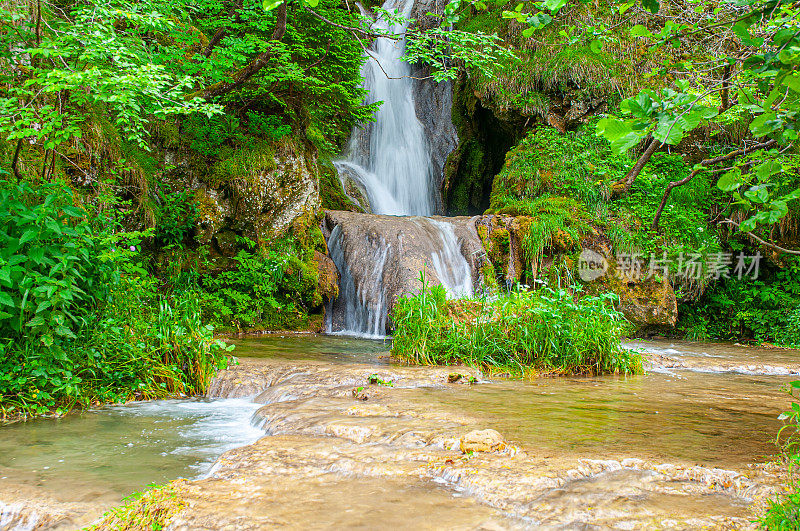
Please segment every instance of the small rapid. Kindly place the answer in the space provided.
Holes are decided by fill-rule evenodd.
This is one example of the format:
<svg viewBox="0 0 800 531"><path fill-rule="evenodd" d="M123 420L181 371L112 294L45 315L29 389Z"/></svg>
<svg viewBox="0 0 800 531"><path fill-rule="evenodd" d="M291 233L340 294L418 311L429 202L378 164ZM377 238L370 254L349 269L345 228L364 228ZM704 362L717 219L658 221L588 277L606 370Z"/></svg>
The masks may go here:
<svg viewBox="0 0 800 531"><path fill-rule="evenodd" d="M703 373L696 369L726 360L732 365L787 366L798 353L722 344L636 341L627 345L647 352L655 369L666 357L693 361L690 367L626 377L612 376L490 381L467 367L421 367L394 364L386 355L388 343L329 336L304 335L237 340L239 362L215 377L206 399L157 401L105 408L55 421L38 421L3 427L0 450L0 528L80 528L142 484L180 477L197 478L178 485L186 507L172 524L175 529L372 527L377 519L405 528L602 529L751 529L762 505L780 488L780 471L771 461L779 413L788 401L780 389L788 378L771 374ZM466 435L485 429L497 430L509 445L503 450L469 452L461 447ZM466 377L453 381L454 371ZM376 374L381 383L368 383Z"/></svg>

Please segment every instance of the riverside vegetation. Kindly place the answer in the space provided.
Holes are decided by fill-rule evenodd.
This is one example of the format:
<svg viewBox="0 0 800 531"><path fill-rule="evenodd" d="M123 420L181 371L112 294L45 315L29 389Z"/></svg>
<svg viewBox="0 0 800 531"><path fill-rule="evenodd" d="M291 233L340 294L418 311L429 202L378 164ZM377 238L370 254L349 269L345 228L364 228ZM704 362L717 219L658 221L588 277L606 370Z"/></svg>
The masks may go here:
<svg viewBox="0 0 800 531"><path fill-rule="evenodd" d="M323 293L317 259L327 248L319 225L322 208L358 209L332 167L354 125L371 121L380 104L365 105L361 76L365 43L386 34L371 24L374 15L405 23L368 1L369 16L338 0L77 1L72 2L3 0L0 4L0 409L3 419L55 413L103 402L202 393L212 373L227 363L227 349L213 333L312 327L335 289ZM736 339L800 346L800 166L797 146L800 114L800 6L787 0L701 1L570 0L516 1L451 0L435 4L407 29L406 59L434 80L452 82L453 120L459 139L443 170L442 207L449 214L495 214L514 218L522 230L522 266L513 279L499 266L511 245L508 233L494 232L484 279L493 294L473 301L447 301L437 287L398 301L394 317L396 354L418 363L466 362L497 372L638 372L641 360L618 349L625 327L609 296L546 288L502 294L499 286L575 276L576 259L587 241L607 243L611 250L671 258L698 254L706 265L700 278L685 282L672 271L665 275L680 304L676 333L691 339ZM709 275L708 260L715 255L740 252L764 255L759 280Z"/></svg>
<svg viewBox="0 0 800 531"><path fill-rule="evenodd" d="M533 373L591 374L615 373L628 374L642 372L640 355L622 349L620 341L628 323L613 305L614 295L585 296L577 299L573 290L544 288L532 291L515 289L504 295L485 296L477 299L448 300L442 286L428 286L423 273L420 279L423 287L419 293L399 299L394 311L393 355L413 363L430 365L461 363L481 368L491 373L517 376Z"/></svg>
<svg viewBox="0 0 800 531"><path fill-rule="evenodd" d="M338 0L79 0L0 0L0 416L3 420L53 414L101 403L204 393L212 374L227 365L229 348L214 333L312 327L335 290L323 291L317 260L327 249L319 224L323 208L359 210L332 167L354 125L371 121L380 104L365 105L361 81L364 47L382 32L371 25L374 15L405 23L368 0L369 16ZM642 372L641 359L619 348L626 326L611 294L591 294L589 287L549 288L536 282L576 284L575 263L586 242L600 242L614 251L670 258L697 254L706 264L700 278L687 282L671 271L665 275L678 300L678 324L669 333L696 340L736 339L800 347L800 26L800 5L788 0L601 0L452 0L435 2L408 27L406 57L425 77L452 82L453 120L459 142L445 164L441 209L452 215L496 214L513 218L521 228L522 266L513 279L501 267L512 245L508 232L495 231L484 276L488 293L473 300L448 301L440 287L430 286L396 303L393 319L395 355L418 364L467 363L497 374ZM800 502L795 475L799 405L785 415L790 489L771 505L761 524L770 529L797 529ZM764 255L758 280L709 275L711 256L742 252ZM181 503L170 485L143 496L138 504L154 508L142 519L125 509L109 516L109 526L158 525L160 501L177 510ZM518 282L538 287L504 292L500 287Z"/></svg>

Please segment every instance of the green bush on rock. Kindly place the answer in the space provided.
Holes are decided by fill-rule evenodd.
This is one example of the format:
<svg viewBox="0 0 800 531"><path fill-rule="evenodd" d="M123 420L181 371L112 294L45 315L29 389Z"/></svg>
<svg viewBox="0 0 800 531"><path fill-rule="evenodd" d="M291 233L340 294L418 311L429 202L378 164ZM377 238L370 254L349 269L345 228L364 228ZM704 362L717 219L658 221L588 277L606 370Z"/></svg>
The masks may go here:
<svg viewBox="0 0 800 531"><path fill-rule="evenodd" d="M516 290L500 297L465 300L447 300L442 286L428 286L422 275L423 288L418 294L399 299L394 309L395 333L392 354L411 362L428 365L462 363L493 372L521 375L533 372L559 373L564 374L637 373L642 371L641 357L622 349L620 342L627 325L623 315L612 307L613 294L577 298L565 289L554 290L546 287L535 291Z"/></svg>

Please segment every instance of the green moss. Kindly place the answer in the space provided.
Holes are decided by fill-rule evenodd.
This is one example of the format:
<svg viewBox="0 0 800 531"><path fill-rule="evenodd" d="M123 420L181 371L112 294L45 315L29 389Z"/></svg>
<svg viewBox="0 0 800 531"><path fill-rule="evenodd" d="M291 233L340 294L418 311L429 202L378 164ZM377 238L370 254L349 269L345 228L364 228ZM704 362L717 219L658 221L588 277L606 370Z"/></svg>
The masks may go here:
<svg viewBox="0 0 800 531"><path fill-rule="evenodd" d="M644 85L659 84L659 79L643 77L663 57L653 54L630 36L629 30L636 22L619 14L607 1L586 3L569 10L564 10L546 27L537 31L530 39L521 35L525 25L502 18L501 11L513 9L518 2L501 2L490 3L487 11L474 11L464 15L458 29L498 34L521 61L509 65L495 77L488 78L478 74L474 75L476 93L482 101L491 103L497 112L516 111L525 116L545 115L554 97L578 89L587 99L615 100L622 94L632 93ZM610 28L600 49L590 47L589 41L579 42L566 46L562 45L565 39L562 33L569 25L586 26L604 26Z"/></svg>
<svg viewBox="0 0 800 531"><path fill-rule="evenodd" d="M211 187L218 188L225 184L238 179L248 183L252 183L255 172L270 171L275 168L275 148L272 142L261 140L254 140L252 144L248 146L242 145L235 148L226 147L219 149L220 159L213 166L211 171L206 180Z"/></svg>
<svg viewBox="0 0 800 531"><path fill-rule="evenodd" d="M460 139L459 145L449 156L445 166L445 177L442 193L448 215L474 215L483 213L489 207L489 197L494 176L500 171L506 153L518 139L523 124L511 116L506 120L499 120L492 111L482 106L474 94L474 88L470 80L463 78L454 87L454 96L451 118Z"/></svg>
<svg viewBox="0 0 800 531"><path fill-rule="evenodd" d="M323 209L336 210L344 210L358 212L364 211L348 197L343 188L336 169L330 162L326 162L319 164L320 203Z"/></svg>

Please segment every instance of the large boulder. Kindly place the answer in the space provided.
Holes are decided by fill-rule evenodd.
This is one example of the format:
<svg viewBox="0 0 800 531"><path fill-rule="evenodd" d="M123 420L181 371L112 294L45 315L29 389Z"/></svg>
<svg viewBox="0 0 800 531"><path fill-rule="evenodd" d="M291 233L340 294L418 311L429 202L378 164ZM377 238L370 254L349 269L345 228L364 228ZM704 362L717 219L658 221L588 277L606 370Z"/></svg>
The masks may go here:
<svg viewBox="0 0 800 531"><path fill-rule="evenodd" d="M319 209L319 179L316 154L300 142L286 137L276 142L264 142L242 149L219 161L209 169L210 173L205 178L194 181L194 200L198 207L197 231L200 243L213 243L220 254L228 255L235 251L235 236L242 236L267 244L286 233L294 221L304 215L312 214Z"/></svg>
<svg viewBox="0 0 800 531"><path fill-rule="evenodd" d="M323 225L331 255L341 275L340 292L345 295L333 302L331 310L333 329L353 329L344 321L355 313L361 312L364 319L375 320L371 328L373 334L382 334L390 323L386 321L399 297L409 293L416 293L421 289L420 273L424 272L428 285L442 284L456 290L460 285L470 292L480 284L480 261L484 253L472 218L414 217L385 216L341 211L327 211Z"/></svg>

